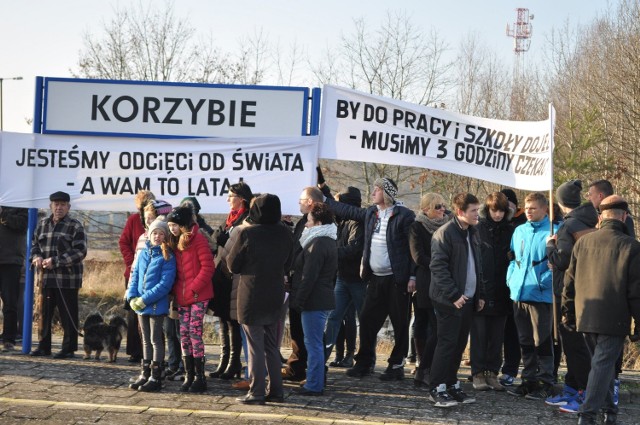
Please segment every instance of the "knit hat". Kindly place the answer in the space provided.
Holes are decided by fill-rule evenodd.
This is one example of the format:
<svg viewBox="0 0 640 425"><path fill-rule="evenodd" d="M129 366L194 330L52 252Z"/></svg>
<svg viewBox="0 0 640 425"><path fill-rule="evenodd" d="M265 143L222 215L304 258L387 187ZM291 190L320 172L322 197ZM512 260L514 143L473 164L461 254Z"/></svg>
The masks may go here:
<svg viewBox="0 0 640 425"><path fill-rule="evenodd" d="M580 206L582 200L581 197L582 184L580 180L571 180L564 183L557 188L556 193L556 197L559 204L565 207L570 208L575 208Z"/></svg>
<svg viewBox="0 0 640 425"><path fill-rule="evenodd" d="M201 207L198 201L195 197L186 197L181 200L180 205L181 206L186 206L182 204L188 203L192 206L195 213L197 214L201 211Z"/></svg>
<svg viewBox="0 0 640 425"><path fill-rule="evenodd" d="M281 203L279 197L275 195L266 193L255 198L253 203L250 209L249 218L253 224L275 224L281 220Z"/></svg>
<svg viewBox="0 0 640 425"><path fill-rule="evenodd" d="M389 205L393 205L397 196L398 187L396 183L392 179L384 177L386 178L379 178L374 181L374 186L381 188L384 192L384 196L385 204Z"/></svg>
<svg viewBox="0 0 640 425"><path fill-rule="evenodd" d="M161 215L165 215L169 214L172 210L172 205L167 202L163 200L153 200L151 202L156 212L156 215L160 216Z"/></svg>
<svg viewBox="0 0 640 425"><path fill-rule="evenodd" d="M233 193L233 194L237 195L244 200L247 206L250 204L252 197L253 199L253 194L249 185L242 181L232 184L229 188L229 193Z"/></svg>
<svg viewBox="0 0 640 425"><path fill-rule="evenodd" d="M344 191L339 193L338 196L340 202L346 203L354 206L361 207L361 194L360 190L354 187L350 186Z"/></svg>
<svg viewBox="0 0 640 425"><path fill-rule="evenodd" d="M150 225L148 231L148 235L152 234L154 230L160 230L164 232L166 238L169 234L169 228L166 222L162 220L158 219L155 219Z"/></svg>
<svg viewBox="0 0 640 425"><path fill-rule="evenodd" d="M193 223L193 210L189 207L178 207L173 209L167 217L166 221L178 224L178 225L183 227L190 228Z"/></svg>
<svg viewBox="0 0 640 425"><path fill-rule="evenodd" d="M512 202L516 207L518 204L518 200L515 192L511 189L506 188L499 191L502 193L507 197L508 201Z"/></svg>

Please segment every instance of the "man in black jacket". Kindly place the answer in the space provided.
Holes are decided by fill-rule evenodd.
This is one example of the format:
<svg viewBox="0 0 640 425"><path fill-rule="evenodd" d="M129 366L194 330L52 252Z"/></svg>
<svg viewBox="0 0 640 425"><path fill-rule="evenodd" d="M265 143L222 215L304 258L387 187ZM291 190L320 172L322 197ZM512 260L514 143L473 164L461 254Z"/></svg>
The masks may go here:
<svg viewBox="0 0 640 425"><path fill-rule="evenodd" d="M604 423L615 424L618 408L613 399L613 383L615 375L615 363L623 347L625 338L630 332L631 316L637 323L640 319L640 243L630 236L624 223L628 215L628 204L621 196L613 195L602 200L600 207L602 221L599 230L581 237L574 246L569 267L565 273L562 303L563 325L583 333L592 358L585 399L579 410L578 424L595 424L599 410L604 410Z"/></svg>
<svg viewBox="0 0 640 425"><path fill-rule="evenodd" d="M457 378L457 372L468 340L474 307L479 311L484 307L484 291L481 268L480 242L477 230L473 227L479 223L480 202L473 194L462 193L455 196L453 203L455 214L454 219L442 226L434 233L431 244L431 261L430 266L432 278L429 294L434 306L437 323L437 331L438 339L431 367L430 384L430 396L436 407L451 407L461 403L467 404L475 402L475 398L464 393Z"/></svg>
<svg viewBox="0 0 640 425"><path fill-rule="evenodd" d="M408 239L410 227L416 217L412 211L396 202L397 184L390 178L380 178L374 182L372 201L373 205L365 209L359 208L329 199L324 199L335 214L345 219L354 220L364 223L364 246L361 277L368 283L365 299L360 316L360 341L355 365L346 372L348 376L361 377L371 374L377 335L388 315L391 321L394 332L394 347L388 360L388 366L385 372L380 376L380 380L400 380L404 378L404 362L408 349L408 341L410 294L415 291L415 278L412 274L414 267L411 259Z"/></svg>

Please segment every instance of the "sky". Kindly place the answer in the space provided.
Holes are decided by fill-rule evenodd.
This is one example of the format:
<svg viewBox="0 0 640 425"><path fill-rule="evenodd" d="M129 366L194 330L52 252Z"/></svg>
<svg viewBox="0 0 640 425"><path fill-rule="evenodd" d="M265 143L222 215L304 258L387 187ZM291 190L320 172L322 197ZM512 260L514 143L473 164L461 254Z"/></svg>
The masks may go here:
<svg viewBox="0 0 640 425"><path fill-rule="evenodd" d="M365 19L369 28L377 28L389 12L401 12L412 18L412 23L428 32L434 29L454 51L465 35L473 33L505 60L514 60L513 39L506 36L505 29L516 21L516 8L528 8L533 17L533 34L530 51L526 53L525 60L543 60L546 41L552 30L562 28L567 22L571 25L587 24L618 0L330 0L315 1L301 0L175 0L173 4L176 16L187 18L201 36L213 35L216 45L223 47L235 46L240 38L262 31L272 43L278 43L283 49L295 43L309 52L323 51L327 46L338 45L341 35L352 33L354 19ZM76 70L85 33L100 35L104 22L109 21L114 10L131 3L125 0L0 0L0 78L5 79L3 83L3 131L29 133L33 130L27 119L33 118L35 76L71 77L70 69ZM158 5L161 0L138 0L145 4L152 2ZM23 80L7 80L19 76Z"/></svg>

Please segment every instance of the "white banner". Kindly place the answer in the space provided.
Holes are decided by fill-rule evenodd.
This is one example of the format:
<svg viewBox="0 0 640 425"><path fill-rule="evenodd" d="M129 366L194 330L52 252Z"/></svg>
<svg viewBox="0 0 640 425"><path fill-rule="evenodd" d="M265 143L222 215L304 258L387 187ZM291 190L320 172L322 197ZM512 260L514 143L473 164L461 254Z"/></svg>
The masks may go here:
<svg viewBox="0 0 640 425"><path fill-rule="evenodd" d="M295 137L306 133L308 88L294 87L244 86L157 82L46 78L45 83L43 133L54 134L89 134L107 136L115 135L126 136L142 135L154 137Z"/></svg>
<svg viewBox="0 0 640 425"><path fill-rule="evenodd" d="M317 137L229 139L137 139L27 134L0 132L0 205L23 207L48 208L50 194L57 191L70 193L73 208L77 210L130 211L134 209L133 196L141 189L151 190L158 199L163 199L175 206L186 196L196 196L204 213L226 213L230 210L227 201L228 186L243 179L255 193L273 193L280 197L284 214L299 214L298 198L302 188L315 184L317 159Z"/></svg>
<svg viewBox="0 0 640 425"><path fill-rule="evenodd" d="M533 122L504 121L470 116L377 96L335 86L324 86L323 93L319 158L370 162L419 167L437 170L480 179L516 188L528 190L550 190L552 185L551 172L552 147L551 126L549 121Z"/></svg>

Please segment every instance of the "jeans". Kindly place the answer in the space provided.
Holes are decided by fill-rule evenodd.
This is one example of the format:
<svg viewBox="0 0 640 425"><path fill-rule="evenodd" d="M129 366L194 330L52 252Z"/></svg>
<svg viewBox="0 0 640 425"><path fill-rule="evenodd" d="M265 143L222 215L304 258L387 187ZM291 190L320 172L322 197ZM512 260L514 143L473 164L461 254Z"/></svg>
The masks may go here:
<svg viewBox="0 0 640 425"><path fill-rule="evenodd" d="M323 391L324 387L324 368L325 360L323 342L323 336L330 310L314 310L312 311L302 311L301 318L304 335L304 341L307 351L307 369L305 389L312 391L319 392Z"/></svg>
<svg viewBox="0 0 640 425"><path fill-rule="evenodd" d="M367 287L365 283L357 282L348 282L337 276L336 283L334 290L335 300L335 309L330 313L324 337L325 351L325 360L328 359L335 344L340 327L347 310L352 303L355 307L359 316L364 300Z"/></svg>

